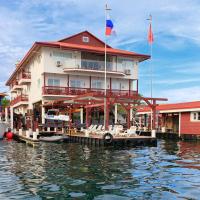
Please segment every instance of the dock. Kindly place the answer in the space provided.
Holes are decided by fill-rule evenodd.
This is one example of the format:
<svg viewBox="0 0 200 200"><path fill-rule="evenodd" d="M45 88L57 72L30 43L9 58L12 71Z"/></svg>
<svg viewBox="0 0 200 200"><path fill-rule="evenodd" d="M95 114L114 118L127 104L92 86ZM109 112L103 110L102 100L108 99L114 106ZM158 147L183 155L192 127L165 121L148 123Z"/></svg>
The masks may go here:
<svg viewBox="0 0 200 200"><path fill-rule="evenodd" d="M101 147L113 146L114 147L126 147L147 146L157 146L157 139L153 137L149 136L140 135L134 136L122 136L116 135L114 136L109 133L107 134L101 135L93 133L94 134L87 135L79 131L67 131L67 132L63 134L63 136L67 136L68 138L67 142L72 143L78 143L92 146ZM38 139L33 138L31 135L28 138L24 131L23 132L19 134L19 132L15 132L17 133L14 133L14 139L25 143L34 146L42 142ZM44 135L48 136L54 134L52 135L62 134L59 132L56 133L52 132L39 132L40 137Z"/></svg>
<svg viewBox="0 0 200 200"><path fill-rule="evenodd" d="M90 136L86 136L82 133L78 132L73 134L68 134L69 140L69 142L75 142L77 143L90 145L95 146L99 146L97 147L104 146L125 147L148 146L157 146L157 139L150 136L129 136L131 137L123 136L115 136L111 138L106 139L101 135L91 134Z"/></svg>

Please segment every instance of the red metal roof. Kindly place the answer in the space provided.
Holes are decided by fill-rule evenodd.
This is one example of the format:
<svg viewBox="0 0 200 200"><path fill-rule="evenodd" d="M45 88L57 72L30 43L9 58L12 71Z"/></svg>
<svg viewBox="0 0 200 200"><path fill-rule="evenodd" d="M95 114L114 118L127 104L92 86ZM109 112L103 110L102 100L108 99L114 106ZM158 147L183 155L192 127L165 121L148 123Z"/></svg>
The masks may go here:
<svg viewBox="0 0 200 200"><path fill-rule="evenodd" d="M63 43L61 39L60 41L54 42L35 42L31 48L24 57L18 65L18 66L12 74L6 83L7 87L8 86L15 75L31 57L33 54L34 56L35 51L42 47L63 48L61 49L65 49L76 50L91 52L99 53L103 54L105 51L106 50L102 47L85 45L75 44L64 42ZM149 55L139 54L137 53L124 50L116 49L109 46L107 46L107 54L114 55L118 55L137 58L140 60L138 61L143 61L150 58L150 56ZM95 39L98 39L95 37L94 35ZM88 33L90 32L85 31ZM69 37L70 38L74 36ZM75 36L78 34L74 35Z"/></svg>
<svg viewBox="0 0 200 200"><path fill-rule="evenodd" d="M173 110L171 111L176 110L180 110L191 109L200 108L200 101L195 101L193 102L185 102L181 103L167 104L161 104L156 107L156 110L160 111ZM138 108L138 112L150 112L151 110L148 106L145 106Z"/></svg>

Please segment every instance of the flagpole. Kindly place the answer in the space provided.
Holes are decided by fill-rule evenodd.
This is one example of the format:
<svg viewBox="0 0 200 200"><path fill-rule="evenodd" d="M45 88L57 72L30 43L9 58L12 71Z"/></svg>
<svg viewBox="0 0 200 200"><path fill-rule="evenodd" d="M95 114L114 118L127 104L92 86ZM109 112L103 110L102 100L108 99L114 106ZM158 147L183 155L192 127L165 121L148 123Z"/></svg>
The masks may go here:
<svg viewBox="0 0 200 200"><path fill-rule="evenodd" d="M150 96L152 99L153 95L153 74L152 59L152 39L151 37L149 42L150 48ZM151 30L148 30L152 32L152 16L150 13L149 19L146 19L150 21L150 25L149 23ZM151 110L151 131L153 127L153 117L152 108ZM151 98L151 100L151 105L153 102ZM151 32L150 34L152 34Z"/></svg>
<svg viewBox="0 0 200 200"><path fill-rule="evenodd" d="M106 70L107 72L107 37L105 33L105 59L104 74L104 127L105 131L107 129L106 125L107 117L106 115L107 111L107 104L106 93L107 77ZM108 7L107 9L107 5L106 3L105 10L105 30L106 28L106 23L107 13Z"/></svg>

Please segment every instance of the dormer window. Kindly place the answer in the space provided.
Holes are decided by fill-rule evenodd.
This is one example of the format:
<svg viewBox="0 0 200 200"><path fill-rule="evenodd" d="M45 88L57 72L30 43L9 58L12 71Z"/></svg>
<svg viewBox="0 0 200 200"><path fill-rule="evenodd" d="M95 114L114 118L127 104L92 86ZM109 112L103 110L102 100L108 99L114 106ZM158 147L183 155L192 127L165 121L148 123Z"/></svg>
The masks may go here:
<svg viewBox="0 0 200 200"><path fill-rule="evenodd" d="M89 43L89 37L85 36L84 37L83 35L82 40L84 43Z"/></svg>

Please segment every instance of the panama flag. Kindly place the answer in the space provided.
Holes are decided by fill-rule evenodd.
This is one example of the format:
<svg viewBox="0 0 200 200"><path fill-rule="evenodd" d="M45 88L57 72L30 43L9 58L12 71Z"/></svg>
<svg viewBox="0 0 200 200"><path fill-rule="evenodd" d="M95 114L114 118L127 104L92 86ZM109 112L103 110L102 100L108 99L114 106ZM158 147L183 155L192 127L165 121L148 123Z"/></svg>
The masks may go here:
<svg viewBox="0 0 200 200"><path fill-rule="evenodd" d="M152 44L154 40L152 29L151 23L150 23L148 35L148 40L149 44Z"/></svg>
<svg viewBox="0 0 200 200"><path fill-rule="evenodd" d="M107 13L106 26L106 30L105 34L106 36L110 36L112 33L113 28L114 26L112 20L111 20L109 15Z"/></svg>

